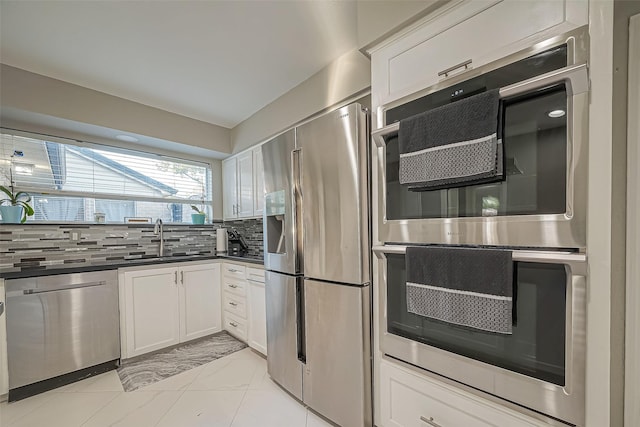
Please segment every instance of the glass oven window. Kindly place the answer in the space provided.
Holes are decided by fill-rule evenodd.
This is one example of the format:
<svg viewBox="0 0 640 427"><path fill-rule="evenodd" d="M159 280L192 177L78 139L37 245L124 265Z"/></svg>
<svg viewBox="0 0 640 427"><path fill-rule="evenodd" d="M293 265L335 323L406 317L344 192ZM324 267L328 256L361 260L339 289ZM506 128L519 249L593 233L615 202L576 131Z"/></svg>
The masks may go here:
<svg viewBox="0 0 640 427"><path fill-rule="evenodd" d="M386 139L386 216L388 220L545 214L560 214L566 212L567 140L567 94L564 85L557 85L534 93L503 101L503 139L505 154L505 180L496 183L476 185L457 188L419 192L410 191L398 182L399 153L397 136ZM501 87L566 66L567 60L566 46L561 46L493 71L387 111L386 116L387 124L486 90ZM454 92L464 95L452 96Z"/></svg>
<svg viewBox="0 0 640 427"><path fill-rule="evenodd" d="M567 273L564 265L556 264L521 262L516 263L516 276L514 294L514 325L512 335L503 335L485 332L420 316L407 311L406 294L406 272L404 255L388 254L387 259L387 332L493 365L561 386L565 386L565 349Z"/></svg>

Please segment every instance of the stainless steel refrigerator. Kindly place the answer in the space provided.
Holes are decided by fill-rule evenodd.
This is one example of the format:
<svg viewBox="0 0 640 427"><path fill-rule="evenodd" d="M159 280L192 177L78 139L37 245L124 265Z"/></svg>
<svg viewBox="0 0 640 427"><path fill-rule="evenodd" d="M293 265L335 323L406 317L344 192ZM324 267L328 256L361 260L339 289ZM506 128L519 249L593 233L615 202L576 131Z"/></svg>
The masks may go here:
<svg viewBox="0 0 640 427"><path fill-rule="evenodd" d="M352 104L322 116L287 132L266 143L262 147L265 183L265 210L264 219L268 371L271 378L315 411L343 427L372 426L370 326L370 244L368 170L368 151L369 119L365 108L359 104Z"/></svg>

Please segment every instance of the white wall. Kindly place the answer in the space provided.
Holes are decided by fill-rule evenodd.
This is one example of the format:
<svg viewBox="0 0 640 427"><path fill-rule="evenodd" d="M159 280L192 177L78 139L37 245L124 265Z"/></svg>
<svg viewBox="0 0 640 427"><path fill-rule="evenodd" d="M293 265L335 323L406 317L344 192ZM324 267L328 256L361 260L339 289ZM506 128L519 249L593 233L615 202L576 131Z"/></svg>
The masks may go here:
<svg viewBox="0 0 640 427"><path fill-rule="evenodd" d="M0 76L0 102L3 110L8 109L20 110L118 130L152 137L225 153L230 153L230 134L229 129L186 117L110 95L6 65L1 63Z"/></svg>
<svg viewBox="0 0 640 427"><path fill-rule="evenodd" d="M278 133L282 132L296 123L328 107L335 105L356 94L367 90L370 86L370 60L358 51L354 50L342 56L302 83L280 97L231 130L232 152L236 153L261 142Z"/></svg>
<svg viewBox="0 0 640 427"><path fill-rule="evenodd" d="M373 45L409 24L416 21L437 8L448 2L450 0L366 0L357 2L357 31L358 45L363 51L369 46Z"/></svg>
<svg viewBox="0 0 640 427"><path fill-rule="evenodd" d="M626 180L626 71L621 70L621 64L626 64L626 30L620 26L623 11L627 6L638 7L634 2L590 0L590 62L591 100L589 120L589 186L588 201L587 242L589 265L587 333L587 427L623 426L625 266L625 252L626 230L625 226Z"/></svg>
<svg viewBox="0 0 640 427"><path fill-rule="evenodd" d="M627 166L628 176L627 193L628 197L627 216L627 263L626 312L625 403L625 426L640 426L640 368L640 267L637 262L640 257L640 190L640 123L637 119L640 115L640 13L631 18L628 76L628 120L627 146L628 160Z"/></svg>

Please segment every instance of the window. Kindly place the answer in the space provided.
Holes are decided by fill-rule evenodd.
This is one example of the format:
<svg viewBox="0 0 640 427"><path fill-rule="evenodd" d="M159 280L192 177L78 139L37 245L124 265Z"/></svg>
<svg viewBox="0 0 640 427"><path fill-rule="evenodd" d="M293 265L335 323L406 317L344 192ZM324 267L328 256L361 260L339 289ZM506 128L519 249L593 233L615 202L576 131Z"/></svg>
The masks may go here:
<svg viewBox="0 0 640 427"><path fill-rule="evenodd" d="M0 185L9 186L12 177L16 190L28 192L32 197L32 205L36 213L28 221L93 221L95 212L104 213L107 222L123 222L130 217L160 218L166 222L191 222L192 204L203 210L212 219L212 183L211 168L209 164L130 150L65 140L58 138L45 138L2 130L1 138L0 159Z"/></svg>

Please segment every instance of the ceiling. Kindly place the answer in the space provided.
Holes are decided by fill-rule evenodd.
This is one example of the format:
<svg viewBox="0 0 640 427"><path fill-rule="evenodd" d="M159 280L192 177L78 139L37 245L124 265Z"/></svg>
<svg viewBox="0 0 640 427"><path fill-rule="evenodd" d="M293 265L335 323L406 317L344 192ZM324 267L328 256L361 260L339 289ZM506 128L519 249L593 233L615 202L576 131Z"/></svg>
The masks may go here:
<svg viewBox="0 0 640 427"><path fill-rule="evenodd" d="M356 1L131 1L102 0L88 1L30 1L0 0L0 61L9 65L230 129L317 72L342 54L357 47Z"/></svg>

